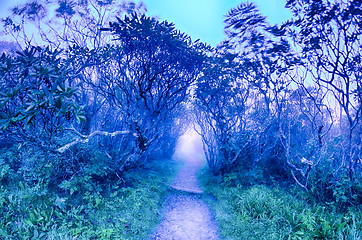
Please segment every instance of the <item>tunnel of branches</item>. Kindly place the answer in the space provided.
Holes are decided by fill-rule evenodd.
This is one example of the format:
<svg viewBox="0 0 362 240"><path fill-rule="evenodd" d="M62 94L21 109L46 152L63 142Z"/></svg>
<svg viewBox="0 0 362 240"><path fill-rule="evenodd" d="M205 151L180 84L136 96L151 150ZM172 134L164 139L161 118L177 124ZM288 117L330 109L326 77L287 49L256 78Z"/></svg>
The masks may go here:
<svg viewBox="0 0 362 240"><path fill-rule="evenodd" d="M13 44L17 50L4 52L0 58L0 134L2 148L12 148L21 154L30 153L43 157L41 161L28 162L14 161L10 167L15 171L25 164L35 169L50 165L55 185L71 178L86 166L93 166L93 177L101 181L118 178L131 169L138 168L156 158L171 158L178 139L191 128L201 136L207 164L214 175L239 177L245 184L260 183L271 184L275 182L294 184L307 191L323 193L318 196L324 199L335 197L332 188L348 181L350 185L343 190L350 203L362 200L355 195L361 196L362 146L361 104L362 98L360 45L361 3L353 0L348 5L329 4L315 0L312 5L301 0L299 5L290 0L287 6L296 14L294 18L280 25L271 26L252 3L240 4L225 16L226 39L214 48L177 30L174 24L143 15L141 9L133 9L130 14L96 22L81 22L89 31L86 36L70 27L61 33L46 33L39 27L40 35L46 44L37 45L27 41L21 46ZM8 31L19 37L21 26L9 18L4 21ZM69 6L60 6L56 16L60 19L76 14ZM32 14L26 6L16 13L31 21Z"/></svg>

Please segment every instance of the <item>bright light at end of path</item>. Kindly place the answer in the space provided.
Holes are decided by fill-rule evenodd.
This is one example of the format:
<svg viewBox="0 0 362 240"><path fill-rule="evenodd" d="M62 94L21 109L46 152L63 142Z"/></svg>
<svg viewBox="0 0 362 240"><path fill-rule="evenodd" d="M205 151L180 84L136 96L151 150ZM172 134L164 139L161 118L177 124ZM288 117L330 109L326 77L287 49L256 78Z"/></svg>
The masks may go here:
<svg viewBox="0 0 362 240"><path fill-rule="evenodd" d="M186 133L179 138L176 148L174 156L175 158L183 161L192 162L204 162L205 160L204 152L203 152L201 136L192 128L190 128Z"/></svg>

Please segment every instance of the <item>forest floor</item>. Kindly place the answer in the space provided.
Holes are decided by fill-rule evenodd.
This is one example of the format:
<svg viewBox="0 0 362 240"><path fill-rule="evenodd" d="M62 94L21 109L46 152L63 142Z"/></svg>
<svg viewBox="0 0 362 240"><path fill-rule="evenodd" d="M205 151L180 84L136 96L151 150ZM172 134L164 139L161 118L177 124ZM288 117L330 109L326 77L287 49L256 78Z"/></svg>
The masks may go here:
<svg viewBox="0 0 362 240"><path fill-rule="evenodd" d="M210 211L208 206L202 199L203 192L199 186L196 174L203 165L205 161L203 157L198 156L196 152L190 153L185 155L177 151L174 157L178 160L184 162L184 166L180 171L173 182L170 187L171 191L170 195L165 199L163 214L164 218L154 233L152 234L151 239L169 240L173 239L177 240L190 239L197 239L201 240L212 239L219 239L218 232L218 228L212 213Z"/></svg>

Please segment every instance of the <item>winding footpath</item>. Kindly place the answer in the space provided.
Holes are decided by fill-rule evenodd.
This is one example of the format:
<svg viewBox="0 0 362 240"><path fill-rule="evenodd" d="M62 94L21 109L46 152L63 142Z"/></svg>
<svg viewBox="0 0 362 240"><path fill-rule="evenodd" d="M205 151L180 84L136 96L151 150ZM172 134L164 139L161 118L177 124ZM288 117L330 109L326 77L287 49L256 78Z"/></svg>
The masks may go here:
<svg viewBox="0 0 362 240"><path fill-rule="evenodd" d="M205 161L202 153L202 149L195 133L190 133L180 140L174 156L174 160L182 161L185 165L178 174L170 187L171 193L165 201L164 210L164 218L154 234L149 238L152 240L209 240L219 239L217 231L217 225L213 219L208 207L200 198L203 193L197 182L196 174Z"/></svg>

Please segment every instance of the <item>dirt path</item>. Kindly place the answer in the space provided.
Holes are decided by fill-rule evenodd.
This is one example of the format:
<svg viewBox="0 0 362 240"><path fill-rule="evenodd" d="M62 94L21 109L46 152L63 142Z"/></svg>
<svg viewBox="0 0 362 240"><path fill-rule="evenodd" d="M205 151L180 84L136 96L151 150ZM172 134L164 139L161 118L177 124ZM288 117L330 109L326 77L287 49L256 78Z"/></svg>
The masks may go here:
<svg viewBox="0 0 362 240"><path fill-rule="evenodd" d="M178 174L170 187L172 192L165 202L164 211L164 219L150 239L155 240L194 240L219 239L217 232L217 225L213 219L208 207L201 199L202 193L197 181L196 174L197 172L204 163L204 159L196 140L190 137L186 137L181 139L175 153L174 158L185 163L185 165Z"/></svg>

